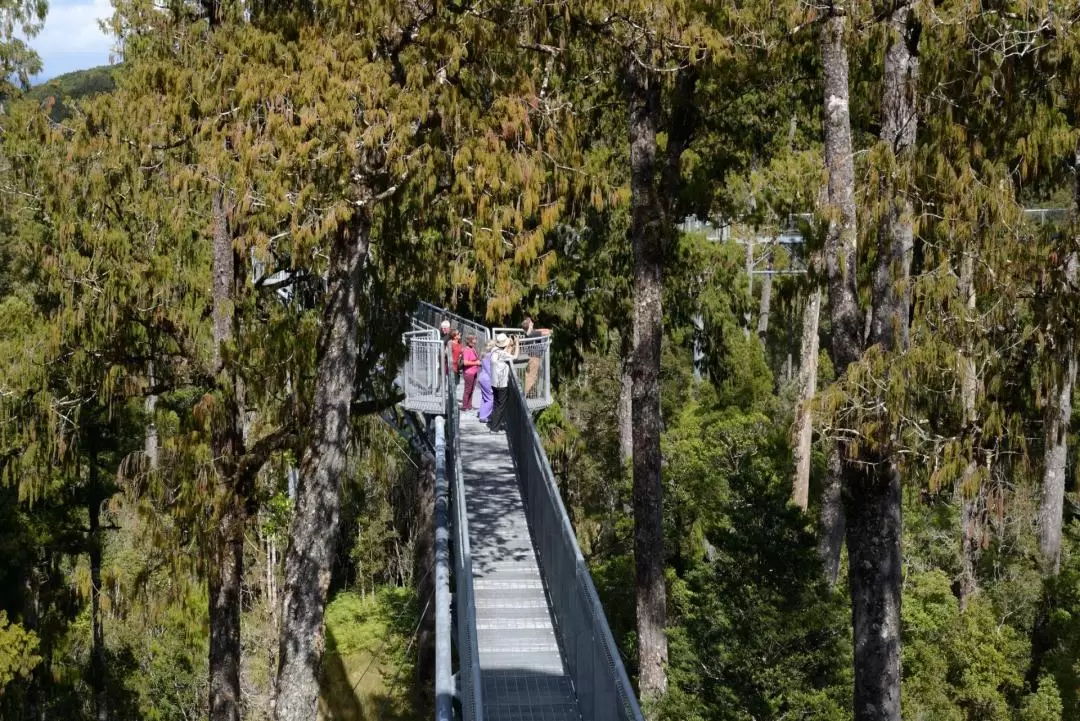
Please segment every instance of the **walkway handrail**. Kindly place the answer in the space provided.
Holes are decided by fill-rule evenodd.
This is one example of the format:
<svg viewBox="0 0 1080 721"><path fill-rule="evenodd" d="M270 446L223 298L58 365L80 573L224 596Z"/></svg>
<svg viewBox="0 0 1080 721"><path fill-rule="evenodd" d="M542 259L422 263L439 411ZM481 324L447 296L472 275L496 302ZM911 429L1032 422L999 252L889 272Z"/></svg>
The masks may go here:
<svg viewBox="0 0 1080 721"><path fill-rule="evenodd" d="M552 405L552 393L550 363L550 354L551 334L528 338L521 327L495 327L491 330L494 337L501 333L517 338L518 348L518 359L512 366L517 378L525 393L527 406L532 411L541 410ZM531 375L532 381L531 387L527 384Z"/></svg>
<svg viewBox="0 0 1080 721"><path fill-rule="evenodd" d="M456 398L453 381L450 382L447 395L448 443L447 467L449 475L454 528L454 573L458 668L457 679L463 721L483 721L483 708L478 643L476 632L476 613L469 529L460 448L460 411Z"/></svg>
<svg viewBox="0 0 1080 721"><path fill-rule="evenodd" d="M435 330L419 330L403 333L403 340L409 349L400 378L406 397L403 407L412 411L433 414L442 414L445 410L446 375L442 358L443 344Z"/></svg>
<svg viewBox="0 0 1080 721"><path fill-rule="evenodd" d="M434 508L435 542L435 721L454 721L453 707L454 687L452 663L450 568L449 487L447 471L445 420L441 415L434 419L435 439L435 491Z"/></svg>
<svg viewBox="0 0 1080 721"><path fill-rule="evenodd" d="M588 568L579 547L553 473L517 379L511 374L510 392L507 401L507 422L511 451L524 497L526 514L536 548L539 554L549 597L562 641L568 669L579 701L579 709L583 719L618 719L622 721L643 721L643 717L610 630Z"/></svg>
<svg viewBox="0 0 1080 721"><path fill-rule="evenodd" d="M443 357L445 339L436 328L444 320L449 320L453 329L458 329L466 336L472 334L477 336L476 353L482 357L487 341L501 332L518 337L519 358L512 366L520 385L528 389L526 401L530 411L541 411L553 403L550 354L551 348L551 335L525 339L522 328L489 328L426 302L420 302L415 314L411 319L411 330L403 334L403 341L409 349L400 380L405 392L404 407L415 412L440 415L444 410L442 392L449 362Z"/></svg>
<svg viewBox="0 0 1080 721"><path fill-rule="evenodd" d="M420 301L416 316L421 323L432 328L438 328L443 320L449 321L452 329L457 329L465 336L472 334L476 335L478 345L481 350L491 337L491 331L485 326L470 320L447 310L426 302Z"/></svg>

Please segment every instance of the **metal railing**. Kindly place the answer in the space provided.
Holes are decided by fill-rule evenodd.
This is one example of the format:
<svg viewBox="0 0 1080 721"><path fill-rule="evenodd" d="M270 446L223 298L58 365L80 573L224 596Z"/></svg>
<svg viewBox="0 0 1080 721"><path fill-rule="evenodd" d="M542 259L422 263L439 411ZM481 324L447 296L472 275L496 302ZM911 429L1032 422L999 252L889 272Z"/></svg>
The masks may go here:
<svg viewBox="0 0 1080 721"><path fill-rule="evenodd" d="M476 335L478 347L482 348L492 336L490 331L487 327L444 309L426 302L420 302L414 318L428 327L438 329L442 321L449 321L452 329L459 330L464 338L469 335Z"/></svg>
<svg viewBox="0 0 1080 721"><path fill-rule="evenodd" d="M437 329L420 320L414 316L410 316L410 321L411 331L416 332L423 331L429 333L432 338L438 339L439 334Z"/></svg>
<svg viewBox="0 0 1080 721"><path fill-rule="evenodd" d="M481 338L504 332L518 336L519 361L515 363L507 401L507 423L510 452L517 472L533 543L538 554L549 602L582 718L592 720L644 721L557 487L556 482L530 413L550 403L550 336L526 339L520 329L495 329ZM445 347L439 334L429 324L453 315L425 303L427 315L414 319L414 331L404 334L410 353L402 379L407 394L404 407L434 415L436 461L435 538L436 571L436 721L482 721L484 714L476 628L476 613L468 519L461 462L459 428L460 416L454 376L446 374ZM523 391L526 382L531 387L528 399Z"/></svg>
<svg viewBox="0 0 1080 721"><path fill-rule="evenodd" d="M550 366L550 335L534 338L518 338L518 360L513 364L515 375L524 394L527 406L530 411L540 410L551 405L552 397Z"/></svg>
<svg viewBox="0 0 1080 721"><path fill-rule="evenodd" d="M452 665L450 567L450 542L449 483L447 473L447 461L445 427L445 419L441 416L434 418L435 476L434 519L435 531L435 721L453 721L453 701L455 693Z"/></svg>
<svg viewBox="0 0 1080 721"><path fill-rule="evenodd" d="M642 721L643 717L611 633L589 571L581 552L541 441L532 421L526 400L516 379L511 382L507 406L507 425L511 451L524 499L526 514L543 573L550 602L562 642L568 670L576 691L582 719L618 719L622 721Z"/></svg>
<svg viewBox="0 0 1080 721"><path fill-rule="evenodd" d="M1038 225L1051 224L1063 225L1069 220L1070 214L1070 208L1025 208L1024 215L1027 221Z"/></svg>
<svg viewBox="0 0 1080 721"><path fill-rule="evenodd" d="M403 340L408 347L408 355L400 379L406 397L403 405L406 409L422 413L438 414L443 412L443 389L447 381L444 339L435 327L444 319L450 319L453 328L461 329L464 335L473 334L478 336L477 352L482 356L486 341L501 332L513 336L518 344L518 360L513 363L514 372L520 387L527 391L526 402L530 411L538 411L550 406L553 401L550 358L551 335L526 339L521 328L487 328L430 304L421 302L416 316L411 319L412 330L403 334Z"/></svg>
<svg viewBox="0 0 1080 721"><path fill-rule="evenodd" d="M404 333L402 338L408 347L408 354L401 373L400 380L405 392L404 408L421 413L440 414L445 410L445 392L447 381L442 354L444 346L435 330L418 330Z"/></svg>
<svg viewBox="0 0 1080 721"><path fill-rule="evenodd" d="M520 386L525 393L527 405L530 411L542 410L552 404L552 392L550 366L550 349L551 335L546 335L527 339L522 328L492 328L493 336L502 333L515 338L518 349L518 360L513 363L514 373Z"/></svg>
<svg viewBox="0 0 1080 721"><path fill-rule="evenodd" d="M465 721L483 721L483 709L478 644L476 633L476 614L470 541L464 482L461 463L459 426L460 412L453 381L448 385L446 413L448 419L447 460L454 531L453 538L454 612L456 628L458 670L456 678L458 695L461 705L461 718Z"/></svg>

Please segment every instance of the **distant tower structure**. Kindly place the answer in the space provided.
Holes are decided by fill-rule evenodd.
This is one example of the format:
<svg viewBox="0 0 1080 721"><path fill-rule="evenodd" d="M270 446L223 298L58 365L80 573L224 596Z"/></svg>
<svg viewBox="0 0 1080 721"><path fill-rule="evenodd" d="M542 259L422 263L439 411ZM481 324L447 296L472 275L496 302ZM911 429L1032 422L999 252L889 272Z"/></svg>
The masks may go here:
<svg viewBox="0 0 1080 721"><path fill-rule="evenodd" d="M695 215L688 215L677 227L682 232L704 234L707 240L720 243L733 242L746 247L746 272L749 283L747 293L752 294L754 276L791 275L806 274L807 260L799 253L791 252L793 266L786 269L778 270L772 267L771 260L773 250L777 245L790 248L805 244L799 222L809 222L813 219L809 213L789 216L785 225L770 235L756 231L743 237L734 237L731 223L725 219L700 219ZM698 314L694 316L693 371L695 380L700 380L705 372L701 338L704 332L703 318ZM747 334L752 321L749 316L745 320Z"/></svg>

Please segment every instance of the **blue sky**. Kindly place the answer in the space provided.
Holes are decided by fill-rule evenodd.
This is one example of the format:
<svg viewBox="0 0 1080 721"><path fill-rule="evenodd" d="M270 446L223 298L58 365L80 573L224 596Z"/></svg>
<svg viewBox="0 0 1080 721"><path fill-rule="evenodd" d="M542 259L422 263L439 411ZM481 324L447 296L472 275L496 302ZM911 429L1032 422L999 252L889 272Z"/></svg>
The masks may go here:
<svg viewBox="0 0 1080 721"><path fill-rule="evenodd" d="M44 68L42 73L34 78L35 83L75 70L92 67L109 63L113 39L102 32L98 26L97 20L111 16L113 9L110 0L49 0L49 9L44 29L28 42L41 56Z"/></svg>

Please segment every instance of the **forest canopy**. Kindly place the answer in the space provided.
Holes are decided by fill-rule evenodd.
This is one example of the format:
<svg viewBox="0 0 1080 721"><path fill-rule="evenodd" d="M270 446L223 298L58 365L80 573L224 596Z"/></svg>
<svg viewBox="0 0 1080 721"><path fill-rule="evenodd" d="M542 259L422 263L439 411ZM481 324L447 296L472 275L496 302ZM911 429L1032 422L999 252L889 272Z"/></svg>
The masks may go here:
<svg viewBox="0 0 1080 721"><path fill-rule="evenodd" d="M551 333L554 403L533 417L622 657L649 720L1066 721L1080 716L1080 519L1074 422L1080 258L1080 28L1076 8L1040 2L714 2L659 0L256 2L115 0L109 22L122 61L29 86L42 66L32 47L49 8L36 0L0 0L0 717L38 720L430 718L433 700L430 618L433 461L395 381L408 349L401 340L421 299L492 326L518 326L527 315Z"/></svg>

